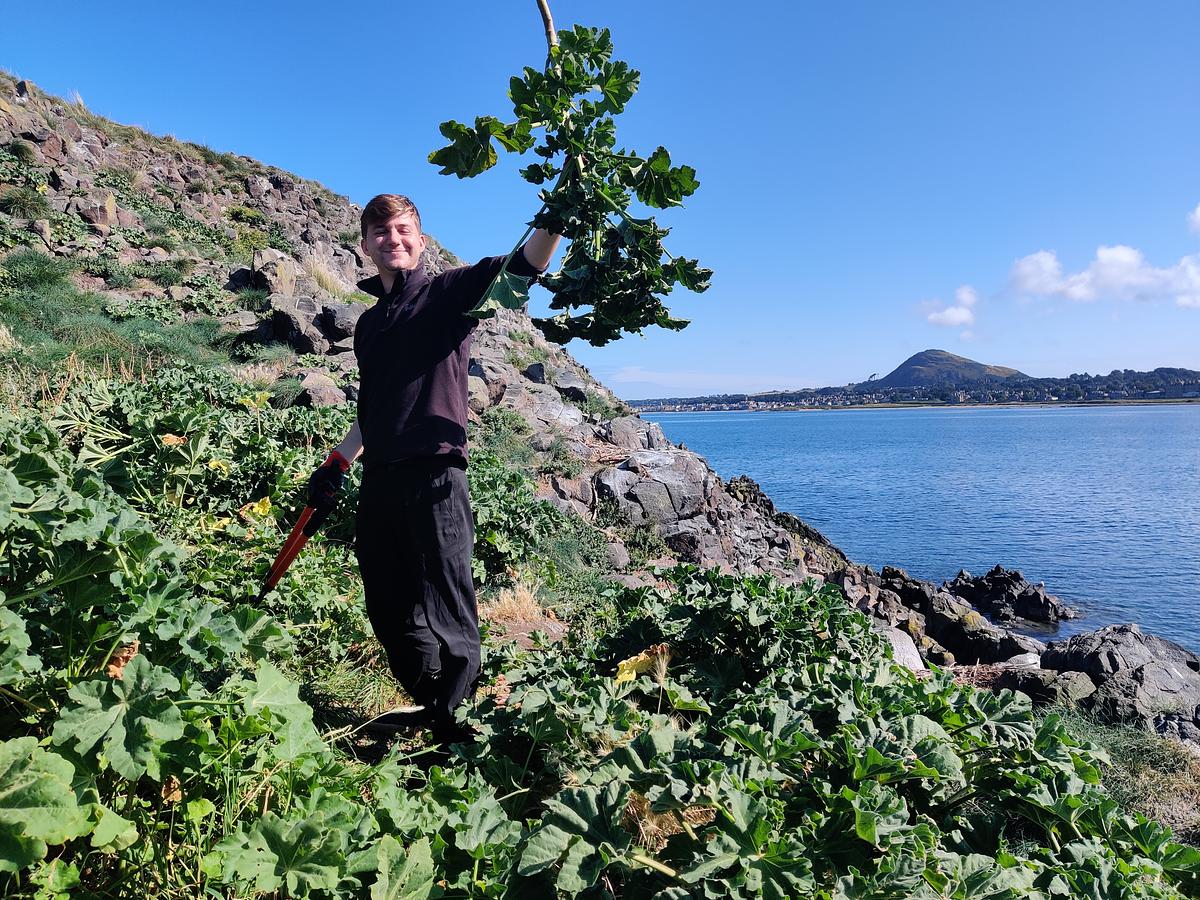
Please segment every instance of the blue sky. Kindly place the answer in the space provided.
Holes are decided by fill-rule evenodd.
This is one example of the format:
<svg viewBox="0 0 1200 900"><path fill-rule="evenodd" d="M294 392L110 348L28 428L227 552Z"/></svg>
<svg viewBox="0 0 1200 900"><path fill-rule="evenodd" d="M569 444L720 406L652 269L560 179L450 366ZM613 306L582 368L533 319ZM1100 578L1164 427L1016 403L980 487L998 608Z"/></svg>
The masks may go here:
<svg viewBox="0 0 1200 900"><path fill-rule="evenodd" d="M666 245L717 271L706 295L673 294L671 311L694 321L683 333L653 331L598 349L572 344L576 357L625 398L842 384L888 371L913 352L936 347L1042 376L1168 365L1200 368L1200 71L1195 55L1200 6L1188 0L1142 4L1094 2L727 3L551 0L557 22L609 26L621 57L642 71L642 88L619 123L619 141L647 152L660 143L697 170L702 187L686 206L659 218L674 229ZM511 162L470 181L444 177L425 161L444 119L511 113L504 96L508 78L525 64L540 66L546 50L534 1L332 6L306 2L237 4L215 0L202 6L130 3L24 6L0 34L0 66L62 96L77 91L92 110L126 123L251 156L317 180L361 203L380 191L406 192L418 202L428 231L465 258L507 251L539 204Z"/></svg>

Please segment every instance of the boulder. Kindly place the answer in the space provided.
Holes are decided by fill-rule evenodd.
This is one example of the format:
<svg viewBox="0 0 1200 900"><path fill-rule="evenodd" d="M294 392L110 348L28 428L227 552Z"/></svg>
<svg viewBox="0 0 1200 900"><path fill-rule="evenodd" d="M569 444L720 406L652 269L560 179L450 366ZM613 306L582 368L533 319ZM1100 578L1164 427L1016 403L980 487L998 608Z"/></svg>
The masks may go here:
<svg viewBox="0 0 1200 900"><path fill-rule="evenodd" d="M301 383L301 390L295 401L295 405L316 407L325 406L344 405L347 401L345 393L329 375L318 371L310 371L303 375Z"/></svg>
<svg viewBox="0 0 1200 900"><path fill-rule="evenodd" d="M101 235L107 235L113 226L118 224L116 200L112 193L92 193L85 197L74 199L68 209L73 209L76 214L91 226L92 230Z"/></svg>
<svg viewBox="0 0 1200 900"><path fill-rule="evenodd" d="M618 541L613 541L606 546L606 557L610 568L616 571L623 571L630 565L631 561L630 555L624 544Z"/></svg>
<svg viewBox="0 0 1200 900"><path fill-rule="evenodd" d="M926 671L927 667L914 641L910 635L900 629L885 625L874 626L887 637L892 647L894 661L914 672Z"/></svg>
<svg viewBox="0 0 1200 900"><path fill-rule="evenodd" d="M1170 666L1184 678L1200 678L1200 657L1180 645L1152 634L1145 634L1136 623L1109 626L1051 643L1043 656L1044 667L1062 671L1068 670L1085 672L1097 683L1121 671L1136 669L1152 662L1162 662Z"/></svg>
<svg viewBox="0 0 1200 900"><path fill-rule="evenodd" d="M253 342L263 342L270 339L272 332L271 324L260 320L256 314L245 310L240 310L218 319L221 334L237 336L240 341Z"/></svg>
<svg viewBox="0 0 1200 900"><path fill-rule="evenodd" d="M1161 733L1188 734L1200 726L1200 656L1173 642L1142 631L1137 625L1125 624L1106 627L1051 644L1043 656L1043 666L1063 673L1072 672L1087 676L1097 687L1084 701L1084 706L1103 720L1136 724L1153 728Z"/></svg>
<svg viewBox="0 0 1200 900"><path fill-rule="evenodd" d="M605 422L601 427L599 436L607 442L619 447L633 450L646 449L667 449L672 447L658 424L645 421L636 416L623 416Z"/></svg>
<svg viewBox="0 0 1200 900"><path fill-rule="evenodd" d="M480 378L476 376L468 376L468 405L470 410L478 415L483 413L491 404L491 400L487 384Z"/></svg>
<svg viewBox="0 0 1200 900"><path fill-rule="evenodd" d="M527 366L522 371L522 375L529 380L535 383L542 384L546 384L546 371L544 363L538 362L534 362Z"/></svg>
<svg viewBox="0 0 1200 900"><path fill-rule="evenodd" d="M556 427L564 429L571 429L583 422L583 413L571 404L566 404L555 389L547 385L524 383L520 392L513 401L513 406L544 427Z"/></svg>
<svg viewBox="0 0 1200 900"><path fill-rule="evenodd" d="M297 277L297 268L295 262L286 254L272 248L264 248L254 252L252 268L253 272L252 281L253 286L271 293L289 296L295 293Z"/></svg>
<svg viewBox="0 0 1200 900"><path fill-rule="evenodd" d="M1005 624L1023 619L1043 623L1055 623L1061 620L1074 618L1077 613L1055 596L1047 594L1042 584L1033 585L1027 582L1019 571L1007 570L997 565L984 576L974 577L965 570L960 571L954 580L943 584L944 589L968 602L991 617L996 623Z"/></svg>
<svg viewBox="0 0 1200 900"><path fill-rule="evenodd" d="M1172 664L1158 659L1137 667L1120 671L1100 682L1087 701L1088 708L1104 721L1151 725L1161 720L1177 718L1196 722L1200 717L1200 680L1190 671L1183 672Z"/></svg>
<svg viewBox="0 0 1200 900"><path fill-rule="evenodd" d="M323 311L322 315L317 323L327 337L334 342L345 339L352 338L358 320L368 307L366 303L354 302L352 303L327 303L323 305Z"/></svg>
<svg viewBox="0 0 1200 900"><path fill-rule="evenodd" d="M44 219L33 220L27 228L39 237L45 246L49 248L53 245L53 237L50 220Z"/></svg>
<svg viewBox="0 0 1200 900"><path fill-rule="evenodd" d="M923 612L928 635L952 652L960 663L989 663L1002 661L1016 655L1031 652L1039 655L1046 646L1035 639L1008 631L989 622L977 611L964 602L945 592L936 592Z"/></svg>
<svg viewBox="0 0 1200 900"><path fill-rule="evenodd" d="M562 367L549 367L546 371L549 381L562 395L575 402L585 402L587 398L587 383L578 375L569 369Z"/></svg>
<svg viewBox="0 0 1200 900"><path fill-rule="evenodd" d="M1062 706L1074 706L1081 703L1097 690L1089 678L1081 672L1057 672L1042 668L1006 667L999 673L994 687L1021 691L1028 695L1035 703Z"/></svg>
<svg viewBox="0 0 1200 900"><path fill-rule="evenodd" d="M299 298L281 294L272 294L266 299L272 314L271 321L274 334L278 339L288 342L298 353L311 353L322 355L328 351L330 345L314 322L322 309L312 298Z"/></svg>

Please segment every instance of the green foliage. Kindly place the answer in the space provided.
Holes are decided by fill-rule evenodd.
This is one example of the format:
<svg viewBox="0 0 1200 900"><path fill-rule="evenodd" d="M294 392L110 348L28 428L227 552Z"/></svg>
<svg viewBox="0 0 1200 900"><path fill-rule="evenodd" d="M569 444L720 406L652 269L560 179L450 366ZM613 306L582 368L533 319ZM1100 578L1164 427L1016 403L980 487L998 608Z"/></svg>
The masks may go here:
<svg viewBox="0 0 1200 900"><path fill-rule="evenodd" d="M17 872L46 857L49 846L56 846L88 832L91 825L88 807L80 804L72 787L75 770L66 760L37 746L37 741L30 736L0 743L0 872Z"/></svg>
<svg viewBox="0 0 1200 900"><path fill-rule="evenodd" d="M14 140L0 147L0 184L4 184L31 189L43 193L48 185L48 177L46 172L36 167L36 160L33 156L34 152L31 146L21 140Z"/></svg>
<svg viewBox="0 0 1200 900"><path fill-rule="evenodd" d="M225 209L225 214L231 221L239 223L260 226L265 226L267 218L261 211L242 205L234 205Z"/></svg>
<svg viewBox="0 0 1200 900"><path fill-rule="evenodd" d="M25 246L32 246L41 242L37 236L26 228L15 224L9 216L0 214L0 253L13 248Z"/></svg>
<svg viewBox="0 0 1200 900"><path fill-rule="evenodd" d="M546 363L549 358L549 354L544 348L527 344L523 344L519 346L510 347L505 353L505 361L520 371L535 363Z"/></svg>
<svg viewBox="0 0 1200 900"><path fill-rule="evenodd" d="M29 250L20 250L10 254L4 258L4 267L9 274L11 290L36 291L61 287L69 283L69 275L72 269L71 262L62 258L52 257L40 252Z"/></svg>
<svg viewBox="0 0 1200 900"><path fill-rule="evenodd" d="M81 240L90 234L90 226L75 213L61 213L55 210L51 210L48 218L50 223L52 240L56 245L60 245Z"/></svg>
<svg viewBox="0 0 1200 900"><path fill-rule="evenodd" d="M361 241L361 228L352 227L339 231L337 237L339 244L346 249L353 250L357 248Z"/></svg>
<svg viewBox="0 0 1200 900"><path fill-rule="evenodd" d="M526 419L517 411L507 407L492 406L484 411L477 426L471 431L470 438L475 452L482 452L496 457L506 464L521 467L530 462L534 454L528 440L533 432Z"/></svg>
<svg viewBox="0 0 1200 900"><path fill-rule="evenodd" d="M239 308L255 312L266 312L269 308L268 299L269 291L253 288L243 288L236 293L236 304Z"/></svg>
<svg viewBox="0 0 1200 900"><path fill-rule="evenodd" d="M634 199L657 210L678 206L700 186L690 166L673 166L668 150L659 146L646 158L616 145L616 119L638 88L640 73L612 57L613 47L609 31L579 27L561 31L542 71L527 67L509 82L515 121L507 124L491 116L477 117L472 127L452 120L441 124L441 133L451 142L428 157L443 173L472 178L496 164L498 147L521 155L531 150L542 160L521 170L522 177L531 184L548 185L540 194L544 204L531 224L571 239L561 270L539 280L553 295L550 306L561 314L534 322L550 340L563 344L576 337L598 346L651 325L678 330L688 323L672 316L661 300L678 284L697 293L706 290L712 273L693 260L671 257L661 243L668 233L651 218L636 218L629 212ZM489 315L495 306L514 308L524 303L527 281L503 272L491 289L479 315Z"/></svg>
<svg viewBox="0 0 1200 900"><path fill-rule="evenodd" d="M890 646L835 588L678 567L639 591L603 582L604 535L536 499L525 472L539 457L518 453L529 429L512 411L489 410L476 430L470 473L481 590L493 590L517 569L537 575L571 626L560 646L490 646L482 681L507 684L459 710L478 735L434 763L402 755L420 740L387 750L351 733L363 711L335 704L388 678L373 648L349 549L359 473L348 477L345 502L275 590L257 602L262 577L303 503L303 481L352 421L351 409L273 409L264 395L215 370L171 367L132 381L78 377L53 407L0 417L0 767L0 892L6 896L589 897L1036 898L1179 898L1200 888L1200 851L1178 844L1166 828L1122 809L1101 786L1109 762L1057 716L1036 718L1023 694L982 692L937 671L923 681L890 661ZM15 253L23 304L66 289L66 273L49 257Z"/></svg>
<svg viewBox="0 0 1200 900"><path fill-rule="evenodd" d="M585 389L585 400L579 407L585 414L599 421L608 421L612 419L631 414L631 409L618 400L614 402L601 392L593 389Z"/></svg>
<svg viewBox="0 0 1200 900"><path fill-rule="evenodd" d="M114 169L110 169L100 173L96 180L96 184L108 187L115 193L124 207L136 211L146 220L153 220L175 233L202 253L211 254L228 254L233 252L235 243L221 229L200 221L156 201L146 193L136 188L129 173Z"/></svg>
<svg viewBox="0 0 1200 900"><path fill-rule="evenodd" d="M167 362L219 362L226 357L215 348L218 341L217 327L208 320L179 323L176 308L161 298L136 300L80 293L69 280L72 262L29 250L18 250L5 257L3 267L8 288L0 293L0 317L26 348L17 357L37 369L50 369L69 356L93 365L125 365L136 371ZM129 273L128 267L108 268L111 259L99 257L83 261L85 272ZM175 273L179 277L175 267L161 264Z"/></svg>
<svg viewBox="0 0 1200 900"><path fill-rule="evenodd" d="M37 160L37 155L35 150L28 142L18 139L13 139L4 146L4 150L15 160L27 166L32 166L36 164Z"/></svg>
<svg viewBox="0 0 1200 900"><path fill-rule="evenodd" d="M538 472L544 474L555 474L572 479L578 477L583 472L583 465L581 457L571 450L562 434L556 432L549 447L544 452L537 466Z"/></svg>
<svg viewBox="0 0 1200 900"><path fill-rule="evenodd" d="M533 485L523 474L507 466L498 458L486 453L474 452L468 473L472 492L476 538L472 568L476 583L508 578L521 567L529 568L531 562L536 561L538 547L560 522L561 514L547 502L535 499Z"/></svg>
<svg viewBox="0 0 1200 900"><path fill-rule="evenodd" d="M651 523L643 523L629 527L622 532L623 541L630 555L631 561L636 565L643 565L651 560L660 559L669 555L669 550L656 526Z"/></svg>
<svg viewBox="0 0 1200 900"><path fill-rule="evenodd" d="M45 219L50 215L51 209L44 195L35 189L28 187L15 187L0 193L0 211L15 218L32 219Z"/></svg>

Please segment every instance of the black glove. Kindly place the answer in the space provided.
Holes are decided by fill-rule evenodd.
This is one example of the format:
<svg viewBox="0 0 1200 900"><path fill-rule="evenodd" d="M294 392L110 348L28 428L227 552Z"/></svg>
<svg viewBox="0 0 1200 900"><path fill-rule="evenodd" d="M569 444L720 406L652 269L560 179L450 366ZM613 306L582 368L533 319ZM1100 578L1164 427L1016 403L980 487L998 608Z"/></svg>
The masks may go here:
<svg viewBox="0 0 1200 900"><path fill-rule="evenodd" d="M315 470L308 482L308 505L315 508L335 508L350 462L335 449L322 465Z"/></svg>

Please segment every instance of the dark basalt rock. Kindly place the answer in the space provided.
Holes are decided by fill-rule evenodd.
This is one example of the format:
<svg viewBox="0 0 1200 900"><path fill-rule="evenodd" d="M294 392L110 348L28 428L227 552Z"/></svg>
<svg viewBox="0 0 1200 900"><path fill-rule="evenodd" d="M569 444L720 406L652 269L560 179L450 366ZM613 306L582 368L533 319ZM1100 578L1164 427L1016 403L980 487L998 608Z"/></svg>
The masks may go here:
<svg viewBox="0 0 1200 900"><path fill-rule="evenodd" d="M998 623L1004 624L1015 623L1021 620L1051 624L1076 617L1077 613L1055 596L1047 594L1043 584L1030 584L1018 570L1006 570L998 564L984 576L974 577L965 570L960 571L954 580L943 584L944 589L970 603Z"/></svg>

